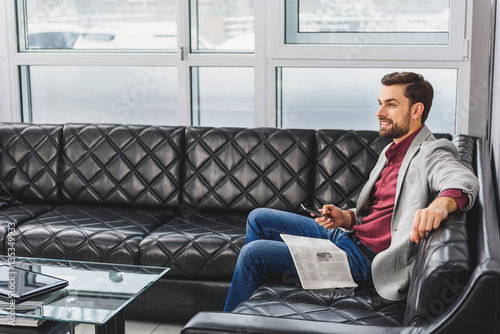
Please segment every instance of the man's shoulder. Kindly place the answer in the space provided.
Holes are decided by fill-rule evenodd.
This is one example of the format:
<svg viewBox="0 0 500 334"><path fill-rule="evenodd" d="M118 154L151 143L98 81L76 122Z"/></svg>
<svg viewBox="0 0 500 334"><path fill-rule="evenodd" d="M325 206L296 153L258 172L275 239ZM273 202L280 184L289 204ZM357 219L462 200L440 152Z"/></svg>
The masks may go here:
<svg viewBox="0 0 500 334"><path fill-rule="evenodd" d="M431 133L421 144L421 149L423 153L432 154L437 151L441 151L441 150L449 152L455 155L458 155L458 150L456 146L450 140L445 138L441 138L437 139Z"/></svg>

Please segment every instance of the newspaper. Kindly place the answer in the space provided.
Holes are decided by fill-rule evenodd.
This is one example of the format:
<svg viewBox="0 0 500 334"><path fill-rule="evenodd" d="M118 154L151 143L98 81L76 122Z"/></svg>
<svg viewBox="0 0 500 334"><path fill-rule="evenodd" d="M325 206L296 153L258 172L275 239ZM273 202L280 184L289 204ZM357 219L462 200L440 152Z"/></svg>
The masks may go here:
<svg viewBox="0 0 500 334"><path fill-rule="evenodd" d="M344 251L343 251L328 239L322 239L282 234L280 235L288 246L297 269L299 278L304 289L342 288L351 287L358 287L352 277L347 257Z"/></svg>

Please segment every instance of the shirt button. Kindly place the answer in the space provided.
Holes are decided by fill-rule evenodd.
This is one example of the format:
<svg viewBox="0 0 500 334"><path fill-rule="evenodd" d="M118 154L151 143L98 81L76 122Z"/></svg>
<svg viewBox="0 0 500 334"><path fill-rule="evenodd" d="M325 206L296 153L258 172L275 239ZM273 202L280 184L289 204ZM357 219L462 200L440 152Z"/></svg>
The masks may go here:
<svg viewBox="0 0 500 334"><path fill-rule="evenodd" d="M393 162L389 162L389 165L392 166L393 164Z"/></svg>
<svg viewBox="0 0 500 334"><path fill-rule="evenodd" d="M384 183L381 185L384 187L387 185Z"/></svg>

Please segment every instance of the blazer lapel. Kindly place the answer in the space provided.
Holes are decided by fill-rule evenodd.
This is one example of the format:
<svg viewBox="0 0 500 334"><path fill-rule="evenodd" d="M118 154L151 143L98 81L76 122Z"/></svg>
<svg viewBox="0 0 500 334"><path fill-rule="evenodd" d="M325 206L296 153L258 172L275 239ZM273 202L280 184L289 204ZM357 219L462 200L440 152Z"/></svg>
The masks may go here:
<svg viewBox="0 0 500 334"><path fill-rule="evenodd" d="M419 150L422 143L432 134L428 127L424 125L422 129L414 139L411 144L404 158L399 171L398 176L396 192L395 201L395 208L397 205L402 186L406 176L410 163L416 154Z"/></svg>

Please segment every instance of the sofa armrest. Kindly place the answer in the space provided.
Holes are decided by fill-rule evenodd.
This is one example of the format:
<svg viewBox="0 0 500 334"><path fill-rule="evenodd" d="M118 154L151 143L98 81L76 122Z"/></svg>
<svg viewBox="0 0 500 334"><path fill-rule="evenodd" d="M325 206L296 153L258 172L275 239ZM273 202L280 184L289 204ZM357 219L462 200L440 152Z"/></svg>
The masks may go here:
<svg viewBox="0 0 500 334"><path fill-rule="evenodd" d="M444 312L459 296L471 273L470 258L465 212L449 215L447 220L443 222L439 228L431 233L422 243L419 248L408 294L404 325L414 325L427 322Z"/></svg>
<svg viewBox="0 0 500 334"><path fill-rule="evenodd" d="M318 334L329 334L333 333L344 334L352 333L363 334L401 334L410 333L411 327L390 327L363 325L363 326L358 325L327 322L279 318L261 316L214 312L201 312L191 319L184 327L181 332L183 334L206 334L210 333L227 334L245 333L262 334L275 334L279 333L288 334L301 334L305 333Z"/></svg>

